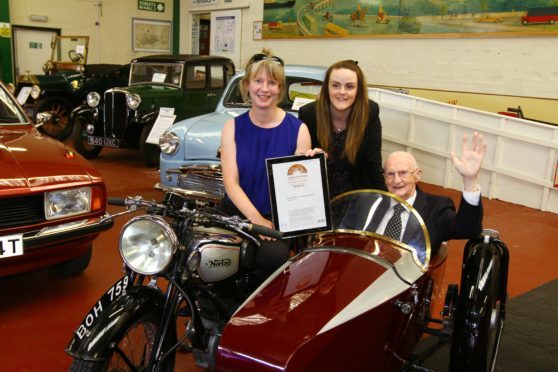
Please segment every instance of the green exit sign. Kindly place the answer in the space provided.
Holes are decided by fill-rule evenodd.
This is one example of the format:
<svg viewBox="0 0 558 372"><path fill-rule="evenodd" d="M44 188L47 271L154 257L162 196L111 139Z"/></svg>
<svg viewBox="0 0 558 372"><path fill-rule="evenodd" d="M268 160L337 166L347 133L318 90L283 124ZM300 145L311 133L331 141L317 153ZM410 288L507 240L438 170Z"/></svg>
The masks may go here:
<svg viewBox="0 0 558 372"><path fill-rule="evenodd" d="M29 48L32 49L42 49L42 43L40 42L29 42Z"/></svg>
<svg viewBox="0 0 558 372"><path fill-rule="evenodd" d="M138 10L152 11L157 12L164 12L165 8L165 4L160 2L149 1L145 0L138 0Z"/></svg>

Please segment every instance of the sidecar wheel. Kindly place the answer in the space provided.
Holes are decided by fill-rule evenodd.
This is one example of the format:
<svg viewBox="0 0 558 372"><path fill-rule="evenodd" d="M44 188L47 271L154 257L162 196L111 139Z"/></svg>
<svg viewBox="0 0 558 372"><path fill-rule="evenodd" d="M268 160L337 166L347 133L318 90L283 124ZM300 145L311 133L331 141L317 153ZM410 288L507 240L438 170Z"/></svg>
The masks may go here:
<svg viewBox="0 0 558 372"><path fill-rule="evenodd" d="M450 371L492 371L493 363L496 357L499 341L499 335L503 326L503 319L499 297L500 285L500 271L501 263L498 256L490 253L490 248L475 252L476 257L472 258L465 266L458 308L456 314L452 339L450 357Z"/></svg>

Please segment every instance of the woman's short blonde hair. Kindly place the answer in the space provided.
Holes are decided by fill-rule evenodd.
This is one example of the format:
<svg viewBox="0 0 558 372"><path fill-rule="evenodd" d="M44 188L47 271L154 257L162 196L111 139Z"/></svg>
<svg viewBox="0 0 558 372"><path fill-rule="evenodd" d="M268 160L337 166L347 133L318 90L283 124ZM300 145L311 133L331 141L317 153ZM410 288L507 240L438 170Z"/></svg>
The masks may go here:
<svg viewBox="0 0 558 372"><path fill-rule="evenodd" d="M276 81L279 85L280 92L278 102L282 101L285 95L285 74L283 66L283 61L279 58L272 55L270 49L263 49L261 53L256 54L251 57L245 68L245 75L241 78L240 91L245 102L250 102L250 98L248 86L251 80L258 74L263 71L272 79Z"/></svg>

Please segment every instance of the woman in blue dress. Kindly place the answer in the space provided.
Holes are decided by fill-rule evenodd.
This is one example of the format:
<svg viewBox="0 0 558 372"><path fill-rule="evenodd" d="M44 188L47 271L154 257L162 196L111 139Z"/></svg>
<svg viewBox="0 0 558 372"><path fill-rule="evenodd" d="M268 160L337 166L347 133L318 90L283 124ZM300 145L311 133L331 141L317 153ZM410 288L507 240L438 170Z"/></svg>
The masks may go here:
<svg viewBox="0 0 558 372"><path fill-rule="evenodd" d="M245 100L251 102L250 110L239 116L226 122L222 132L221 155L222 170L226 194L222 204L226 212L243 216L255 224L273 228L271 220L271 206L265 159L306 153L311 147L311 138L307 127L302 121L277 106L284 96L285 76L282 59L272 55L268 49L253 56L246 66L245 75L241 80L240 89ZM265 240L258 251L257 266L259 279L263 280L288 259L289 253L287 245L282 241L274 241L269 238L260 237Z"/></svg>

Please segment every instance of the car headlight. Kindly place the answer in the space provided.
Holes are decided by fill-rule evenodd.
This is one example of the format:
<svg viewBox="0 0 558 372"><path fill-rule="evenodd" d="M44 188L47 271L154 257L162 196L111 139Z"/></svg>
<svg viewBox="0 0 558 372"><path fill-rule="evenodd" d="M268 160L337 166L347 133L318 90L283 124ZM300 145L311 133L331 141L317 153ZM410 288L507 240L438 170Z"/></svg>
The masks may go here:
<svg viewBox="0 0 558 372"><path fill-rule="evenodd" d="M88 106L92 107L93 108L97 107L99 103L101 98L99 94L96 92L91 92L87 95L86 99Z"/></svg>
<svg viewBox="0 0 558 372"><path fill-rule="evenodd" d="M179 138L177 135L172 132L165 132L159 139L159 146L162 152L166 154L171 155L177 152L179 148Z"/></svg>
<svg viewBox="0 0 558 372"><path fill-rule="evenodd" d="M171 261L174 253L178 245L178 240L174 232L167 222L161 216L143 215L134 218L127 222L121 230L119 244L119 250L123 260L129 268L138 273L145 275L150 275L158 273L165 269Z"/></svg>
<svg viewBox="0 0 558 372"><path fill-rule="evenodd" d="M37 85L33 85L30 93L32 98L34 99L38 99L40 95L41 91L40 87Z"/></svg>
<svg viewBox="0 0 558 372"><path fill-rule="evenodd" d="M139 106L141 103L141 98L139 95L135 94L130 94L126 96L128 107L133 110L136 110Z"/></svg>
<svg viewBox="0 0 558 372"><path fill-rule="evenodd" d="M72 88L74 90L78 90L83 86L83 82L78 79L75 79L70 82L71 89Z"/></svg>
<svg viewBox="0 0 558 372"><path fill-rule="evenodd" d="M76 215L87 213L91 210L91 187L82 187L78 188L48 192L45 193L44 202L44 210L46 219L49 220Z"/></svg>

